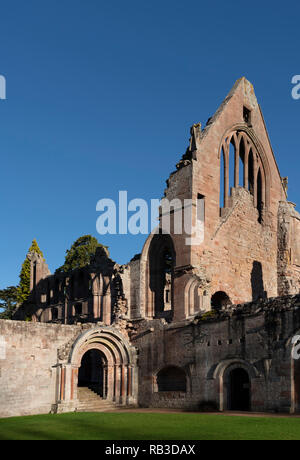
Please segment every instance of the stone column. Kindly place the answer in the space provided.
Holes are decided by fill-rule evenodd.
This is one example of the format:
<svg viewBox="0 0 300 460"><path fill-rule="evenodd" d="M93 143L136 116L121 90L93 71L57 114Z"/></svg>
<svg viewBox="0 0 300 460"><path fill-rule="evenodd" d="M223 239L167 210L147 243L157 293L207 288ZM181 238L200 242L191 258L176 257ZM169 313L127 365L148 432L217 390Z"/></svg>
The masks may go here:
<svg viewBox="0 0 300 460"><path fill-rule="evenodd" d="M106 326L111 324L111 299L110 292L107 292L103 297L103 318L102 320Z"/></svg>
<svg viewBox="0 0 300 460"><path fill-rule="evenodd" d="M75 411L75 403L77 396L77 389L75 386L77 382L77 378L75 378L77 369L72 368L72 365L63 363L59 365L58 380L58 393L57 410L56 408L57 413L70 412Z"/></svg>
<svg viewBox="0 0 300 460"><path fill-rule="evenodd" d="M97 294L93 293L93 313L94 319L100 319L100 296L97 292Z"/></svg>

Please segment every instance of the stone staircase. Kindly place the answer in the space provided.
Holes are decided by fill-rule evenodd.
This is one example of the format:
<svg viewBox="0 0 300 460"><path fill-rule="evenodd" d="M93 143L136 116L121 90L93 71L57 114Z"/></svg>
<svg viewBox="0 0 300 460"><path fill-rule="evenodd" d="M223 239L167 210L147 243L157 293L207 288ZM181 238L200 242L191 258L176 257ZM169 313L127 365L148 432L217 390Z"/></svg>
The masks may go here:
<svg viewBox="0 0 300 460"><path fill-rule="evenodd" d="M114 403L101 398L93 389L86 387L80 387L77 389L78 395L78 403L76 407L76 412L103 412L117 409L119 407Z"/></svg>

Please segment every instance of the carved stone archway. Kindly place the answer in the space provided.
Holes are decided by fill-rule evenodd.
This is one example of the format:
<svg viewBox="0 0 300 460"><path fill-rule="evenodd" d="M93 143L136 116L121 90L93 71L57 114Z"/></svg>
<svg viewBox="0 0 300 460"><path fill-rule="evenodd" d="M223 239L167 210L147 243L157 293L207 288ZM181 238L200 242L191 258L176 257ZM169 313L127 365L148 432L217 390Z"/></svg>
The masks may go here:
<svg viewBox="0 0 300 460"><path fill-rule="evenodd" d="M98 350L105 359L105 366L104 370L106 382L105 386L107 389L106 399L118 405L133 405L137 404L138 386L137 357L136 350L122 334L114 327L94 327L82 333L75 341L71 347L67 359L63 362L59 363L58 367L57 390L57 411L62 412L69 410L76 410L76 406L78 402L77 397L78 371L80 367L82 358L89 350Z"/></svg>

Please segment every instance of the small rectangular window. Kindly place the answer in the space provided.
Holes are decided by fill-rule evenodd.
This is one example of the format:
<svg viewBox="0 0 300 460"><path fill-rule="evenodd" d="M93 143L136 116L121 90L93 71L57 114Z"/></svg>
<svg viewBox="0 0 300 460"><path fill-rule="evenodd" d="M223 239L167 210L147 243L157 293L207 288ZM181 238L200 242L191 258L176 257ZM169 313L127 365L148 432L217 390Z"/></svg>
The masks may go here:
<svg viewBox="0 0 300 460"><path fill-rule="evenodd" d="M246 124L247 123L249 126L251 123L251 110L250 110L246 107L244 105L243 110L243 118Z"/></svg>
<svg viewBox="0 0 300 460"><path fill-rule="evenodd" d="M166 290L166 303L169 303L170 302L170 298L169 297L170 291L168 290Z"/></svg>

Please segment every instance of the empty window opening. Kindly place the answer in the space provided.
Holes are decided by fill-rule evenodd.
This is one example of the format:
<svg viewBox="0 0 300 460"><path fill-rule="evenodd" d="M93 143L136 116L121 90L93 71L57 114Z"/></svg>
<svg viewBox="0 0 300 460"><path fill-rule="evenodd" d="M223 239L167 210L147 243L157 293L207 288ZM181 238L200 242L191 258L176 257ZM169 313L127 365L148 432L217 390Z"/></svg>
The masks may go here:
<svg viewBox="0 0 300 460"><path fill-rule="evenodd" d="M235 201L240 195L232 192L234 188L241 187L247 190L253 197L253 204L258 210L259 213L258 222L263 223L264 210L268 205L269 200L268 195L269 183L267 175L265 173L263 158L259 153L251 138L242 130L237 130L226 137L222 144L220 154L220 187L219 191L220 213L221 218L226 214L222 211L234 205ZM248 108L245 113L248 121L251 114Z"/></svg>
<svg viewBox="0 0 300 460"><path fill-rule="evenodd" d="M258 222L261 223L262 221L263 204L262 197L262 179L261 170L259 169L257 177L257 207L259 215L258 218Z"/></svg>
<svg viewBox="0 0 300 460"><path fill-rule="evenodd" d="M240 143L239 154L239 186L244 187L245 187L245 173L244 169L245 159L245 149L244 140L242 136Z"/></svg>
<svg viewBox="0 0 300 460"><path fill-rule="evenodd" d="M165 292L166 296L165 299L166 303L170 303L170 291L168 288Z"/></svg>
<svg viewBox="0 0 300 460"><path fill-rule="evenodd" d="M252 150L250 149L248 161L248 189L253 196L254 193L254 159Z"/></svg>
<svg viewBox="0 0 300 460"><path fill-rule="evenodd" d="M80 271L78 275L77 282L77 298L82 299L80 298L84 298L87 294L87 288L85 272L84 271Z"/></svg>
<svg viewBox="0 0 300 460"><path fill-rule="evenodd" d="M232 304L231 303L229 296L226 293L222 291L218 291L212 296L211 301L211 306L213 310L219 311L225 309Z"/></svg>
<svg viewBox="0 0 300 460"><path fill-rule="evenodd" d="M231 195L232 188L236 187L235 186L235 147L233 139L232 140L230 143L229 150L229 195Z"/></svg>
<svg viewBox="0 0 300 460"><path fill-rule="evenodd" d="M185 372L181 368L175 367L169 367L161 370L157 375L157 388L159 392L170 391L175 391L186 392L186 376Z"/></svg>
<svg viewBox="0 0 300 460"><path fill-rule="evenodd" d="M150 284L150 289L152 293L151 298L152 310L151 314L156 317L168 317L171 315L173 304L173 274L175 263L175 254L172 240L169 235L156 235L152 241L149 252Z"/></svg>
<svg viewBox="0 0 300 460"><path fill-rule="evenodd" d="M224 150L222 147L220 163L221 161L220 170L220 208L224 208L225 206L225 157Z"/></svg>
<svg viewBox="0 0 300 460"><path fill-rule="evenodd" d="M251 123L251 110L250 110L246 107L244 105L243 110L243 116L244 122L248 124L249 126Z"/></svg>

